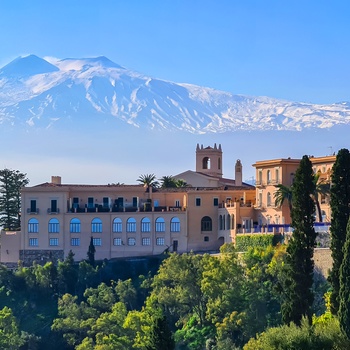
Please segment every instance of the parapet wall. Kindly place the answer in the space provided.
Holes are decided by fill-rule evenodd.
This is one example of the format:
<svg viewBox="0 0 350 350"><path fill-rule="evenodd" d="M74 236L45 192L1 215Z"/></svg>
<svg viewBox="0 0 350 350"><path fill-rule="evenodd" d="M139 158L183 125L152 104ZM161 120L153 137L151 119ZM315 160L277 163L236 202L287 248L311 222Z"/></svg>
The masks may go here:
<svg viewBox="0 0 350 350"><path fill-rule="evenodd" d="M57 262L57 260L64 260L64 251L62 250L20 250L19 253L20 260L21 260L24 266L28 266L32 265L35 260L38 264L44 264L47 262L52 261Z"/></svg>

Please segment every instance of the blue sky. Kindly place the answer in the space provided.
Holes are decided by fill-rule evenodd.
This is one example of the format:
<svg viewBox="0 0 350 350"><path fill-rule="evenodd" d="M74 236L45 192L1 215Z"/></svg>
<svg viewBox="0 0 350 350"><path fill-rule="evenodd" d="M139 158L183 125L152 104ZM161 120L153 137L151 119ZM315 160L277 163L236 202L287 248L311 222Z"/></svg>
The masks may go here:
<svg viewBox="0 0 350 350"><path fill-rule="evenodd" d="M0 5L0 67L17 56L32 53L41 57L54 56L59 58L105 56L117 63L150 76L178 82L185 82L214 88L239 94L262 95L290 100L318 103L329 103L350 100L350 2L345 1L301 0L286 1L184 0L113 0L89 1L68 0L53 1L1 0Z"/></svg>

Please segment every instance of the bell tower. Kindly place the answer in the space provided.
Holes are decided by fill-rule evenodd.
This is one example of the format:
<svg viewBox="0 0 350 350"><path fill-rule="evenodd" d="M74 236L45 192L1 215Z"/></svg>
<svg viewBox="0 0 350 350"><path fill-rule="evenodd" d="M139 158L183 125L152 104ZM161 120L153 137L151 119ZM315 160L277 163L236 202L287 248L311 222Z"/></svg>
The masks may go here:
<svg viewBox="0 0 350 350"><path fill-rule="evenodd" d="M218 148L215 142L214 148L209 146L203 149L203 145L199 146L197 143L196 152L196 172L202 173L208 175L221 178L223 174L222 165L222 154L221 143Z"/></svg>

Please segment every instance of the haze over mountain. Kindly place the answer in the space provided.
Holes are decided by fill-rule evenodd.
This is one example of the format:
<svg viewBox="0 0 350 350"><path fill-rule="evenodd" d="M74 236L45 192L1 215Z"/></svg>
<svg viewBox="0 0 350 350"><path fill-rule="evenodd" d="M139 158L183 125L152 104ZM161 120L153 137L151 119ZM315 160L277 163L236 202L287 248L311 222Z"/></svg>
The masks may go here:
<svg viewBox="0 0 350 350"><path fill-rule="evenodd" d="M350 123L350 104L346 102L323 105L280 100L268 97L257 97L238 95L209 88L188 84L171 82L150 77L127 69L111 61L105 57L74 59L69 58L60 60L52 58L45 59L31 55L16 59L0 69L0 122L2 127L51 128L64 128L68 125L75 126L83 124L113 128L124 128L126 124L142 129L153 130L184 131L195 134L219 133L235 131L274 130L283 130L292 131L312 128L327 129L337 125L345 125Z"/></svg>
<svg viewBox="0 0 350 350"><path fill-rule="evenodd" d="M300 158L305 154L321 156L333 153L342 148L349 148L349 135L350 105L346 102L329 105L321 105L291 102L265 97L244 96L188 84L179 84L149 77L129 70L103 57L80 59L69 59L41 58L31 55L13 61L0 69L0 148L2 152L0 159L0 168L18 169L27 173L32 185L49 181L52 175L61 175L63 183L79 183L100 184L116 182L135 184L140 174L153 173L159 178L166 175L175 175L187 170L195 170L195 151L197 142L206 146L222 143L224 177L234 178L234 163L240 158L243 165L243 178L249 182L255 175L255 170L252 166L257 160L292 157Z"/></svg>

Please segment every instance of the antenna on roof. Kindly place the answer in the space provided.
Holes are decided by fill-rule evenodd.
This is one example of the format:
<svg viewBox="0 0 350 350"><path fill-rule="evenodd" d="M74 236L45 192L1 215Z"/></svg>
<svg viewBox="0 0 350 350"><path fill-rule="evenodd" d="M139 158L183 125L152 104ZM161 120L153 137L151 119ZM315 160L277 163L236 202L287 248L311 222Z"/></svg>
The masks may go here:
<svg viewBox="0 0 350 350"><path fill-rule="evenodd" d="M333 155L333 150L332 146L327 147L330 149L330 155Z"/></svg>

